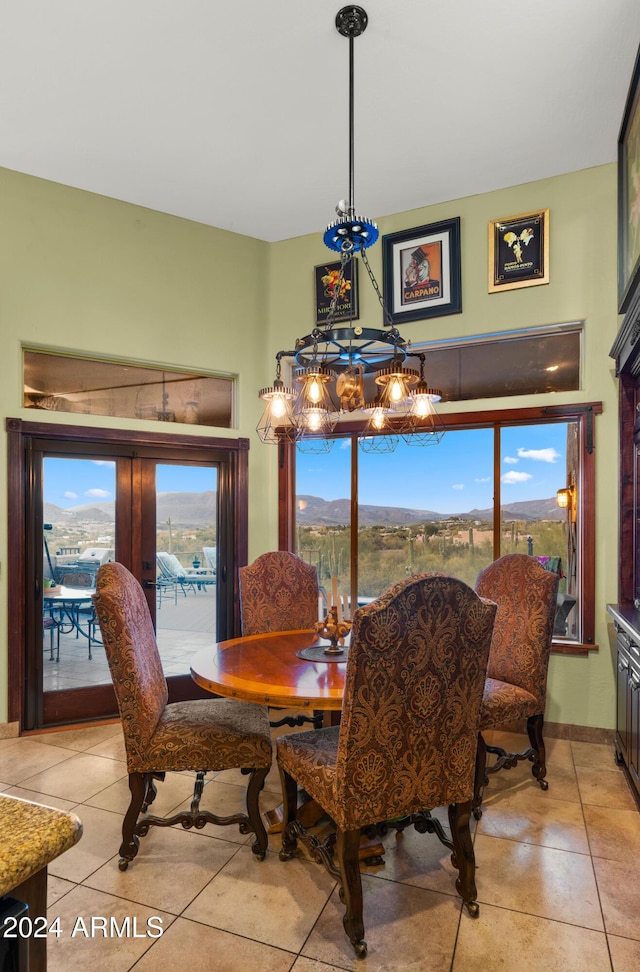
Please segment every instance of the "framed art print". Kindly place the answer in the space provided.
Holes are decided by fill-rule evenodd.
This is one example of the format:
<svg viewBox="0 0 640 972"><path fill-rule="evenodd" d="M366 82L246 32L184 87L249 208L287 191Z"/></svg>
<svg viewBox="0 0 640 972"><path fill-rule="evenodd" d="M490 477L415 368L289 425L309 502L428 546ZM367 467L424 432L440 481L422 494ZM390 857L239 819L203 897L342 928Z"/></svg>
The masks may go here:
<svg viewBox="0 0 640 972"><path fill-rule="evenodd" d="M340 273L341 261L315 266L315 287L316 325L326 324L334 295L340 279ZM345 264L344 272L340 285L333 322L357 320L359 315L358 308L358 269L356 260L350 259Z"/></svg>
<svg viewBox="0 0 640 972"><path fill-rule="evenodd" d="M383 283L385 308L394 324L457 313L462 311L460 240L460 218L451 219L383 236Z"/></svg>
<svg viewBox="0 0 640 972"><path fill-rule="evenodd" d="M503 219L490 220L489 225L489 282L488 289L489 293L528 287L549 283L549 210L545 209Z"/></svg>

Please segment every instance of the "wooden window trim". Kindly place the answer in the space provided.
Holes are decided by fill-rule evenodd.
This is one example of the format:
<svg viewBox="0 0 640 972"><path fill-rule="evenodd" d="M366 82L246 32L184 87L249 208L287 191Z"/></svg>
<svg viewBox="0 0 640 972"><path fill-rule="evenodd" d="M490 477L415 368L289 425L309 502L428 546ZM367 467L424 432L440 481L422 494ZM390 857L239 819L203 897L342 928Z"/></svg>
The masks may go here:
<svg viewBox="0 0 640 972"><path fill-rule="evenodd" d="M569 405L537 406L525 408L459 412L438 416L444 428L459 429L535 424L551 419L578 422L580 431L581 463L579 487L580 498L579 523L581 610L582 642L555 641L552 650L555 654L584 655L599 649L595 641L595 427L593 416L603 413L601 401ZM278 533L279 549L293 550L295 533L295 445L291 443L280 443L279 448L278 515ZM363 424L351 421L340 424L335 438L356 435L362 431Z"/></svg>

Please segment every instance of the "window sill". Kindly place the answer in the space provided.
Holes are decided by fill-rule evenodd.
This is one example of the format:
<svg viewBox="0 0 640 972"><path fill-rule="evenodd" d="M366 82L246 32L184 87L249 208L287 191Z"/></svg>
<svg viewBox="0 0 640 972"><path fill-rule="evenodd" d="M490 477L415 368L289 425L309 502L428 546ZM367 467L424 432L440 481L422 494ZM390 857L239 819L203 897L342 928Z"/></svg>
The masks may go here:
<svg viewBox="0 0 640 972"><path fill-rule="evenodd" d="M598 646L594 644L587 644L569 641L553 641L551 650L552 654L581 655L588 655L589 652L599 650Z"/></svg>

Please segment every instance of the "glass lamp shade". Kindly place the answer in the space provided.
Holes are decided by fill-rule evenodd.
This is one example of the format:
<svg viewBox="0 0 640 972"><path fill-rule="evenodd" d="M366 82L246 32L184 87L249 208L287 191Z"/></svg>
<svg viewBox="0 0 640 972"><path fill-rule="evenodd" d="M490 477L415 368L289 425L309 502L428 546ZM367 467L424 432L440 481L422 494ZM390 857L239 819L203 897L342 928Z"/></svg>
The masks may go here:
<svg viewBox="0 0 640 972"><path fill-rule="evenodd" d="M389 408L398 409L408 399L411 387L419 382L419 375L417 371L397 364L383 370L375 377L375 381L381 388L380 397L383 404Z"/></svg>

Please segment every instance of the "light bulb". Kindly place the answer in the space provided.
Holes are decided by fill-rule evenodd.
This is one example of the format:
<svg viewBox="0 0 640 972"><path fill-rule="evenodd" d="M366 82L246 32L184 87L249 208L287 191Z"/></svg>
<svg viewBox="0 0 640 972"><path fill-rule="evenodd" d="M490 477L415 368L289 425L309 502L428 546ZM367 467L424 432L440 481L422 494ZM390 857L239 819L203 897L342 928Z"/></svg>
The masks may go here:
<svg viewBox="0 0 640 972"><path fill-rule="evenodd" d="M274 419L280 419L285 415L286 409L286 404L284 396L280 394L273 395L271 402L271 414Z"/></svg>
<svg viewBox="0 0 640 972"><path fill-rule="evenodd" d="M314 408L309 408L305 414L305 419L307 427L310 431L315 432L321 428L322 420L322 413L320 409Z"/></svg>
<svg viewBox="0 0 640 972"><path fill-rule="evenodd" d="M403 400L405 393L404 383L398 378L394 376L390 383L389 398L391 402L397 403Z"/></svg>
<svg viewBox="0 0 640 972"><path fill-rule="evenodd" d="M308 383L306 394L307 398L311 403L316 404L320 402L322 395L321 383L315 377Z"/></svg>
<svg viewBox="0 0 640 972"><path fill-rule="evenodd" d="M385 425L385 412L383 408L376 407L373 412L371 422L372 426L377 429L383 429Z"/></svg>
<svg viewBox="0 0 640 972"><path fill-rule="evenodd" d="M419 418L425 418L433 413L433 404L430 395L424 394L417 394L414 398L412 409L414 415Z"/></svg>

